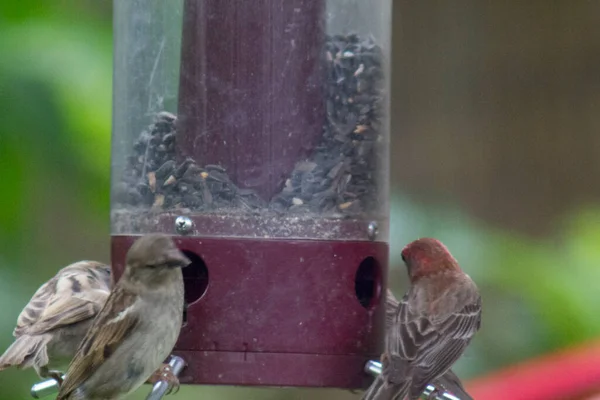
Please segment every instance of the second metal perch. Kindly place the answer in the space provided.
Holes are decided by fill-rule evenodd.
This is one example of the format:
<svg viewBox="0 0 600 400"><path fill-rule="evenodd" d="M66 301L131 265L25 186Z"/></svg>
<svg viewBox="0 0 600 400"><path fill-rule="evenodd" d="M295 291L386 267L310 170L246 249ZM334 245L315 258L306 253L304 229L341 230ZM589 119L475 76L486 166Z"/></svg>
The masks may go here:
<svg viewBox="0 0 600 400"><path fill-rule="evenodd" d="M462 400L457 397L449 393L445 392L440 392L436 387L432 385L428 385L423 394L426 399L447 400ZM366 372L376 377L381 374L382 366L380 362L376 361L369 361L365 366L365 372ZM435 397L430 397L435 394Z"/></svg>

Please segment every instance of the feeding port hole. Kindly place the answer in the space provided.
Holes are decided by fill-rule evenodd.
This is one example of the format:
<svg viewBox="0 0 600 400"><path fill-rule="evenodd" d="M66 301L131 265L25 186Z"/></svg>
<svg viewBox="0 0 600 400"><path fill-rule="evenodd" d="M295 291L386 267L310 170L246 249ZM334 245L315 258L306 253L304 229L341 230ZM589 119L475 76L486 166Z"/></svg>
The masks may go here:
<svg viewBox="0 0 600 400"><path fill-rule="evenodd" d="M357 270L355 280L355 293L358 300L362 306L366 308L375 305L381 291L380 275L380 268L379 264L374 257L369 256L361 262Z"/></svg>
<svg viewBox="0 0 600 400"><path fill-rule="evenodd" d="M186 306L199 300L204 295L208 288L209 278L209 272L203 259L193 252L186 250L180 250L191 260L191 264L182 269L184 280L185 300Z"/></svg>

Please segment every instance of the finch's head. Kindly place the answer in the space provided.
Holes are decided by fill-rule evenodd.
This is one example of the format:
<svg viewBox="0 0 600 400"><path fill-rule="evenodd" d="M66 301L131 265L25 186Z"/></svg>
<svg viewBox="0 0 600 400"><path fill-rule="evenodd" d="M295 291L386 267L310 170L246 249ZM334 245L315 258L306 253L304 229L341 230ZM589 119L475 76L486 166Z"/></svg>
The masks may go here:
<svg viewBox="0 0 600 400"><path fill-rule="evenodd" d="M405 246L401 253L402 259L406 265L411 282L421 277L425 276L445 270L454 270L461 271L457 262L446 247L438 240L431 238L422 238L412 242Z"/></svg>
<svg viewBox="0 0 600 400"><path fill-rule="evenodd" d="M175 245L169 236L161 234L150 234L141 237L132 245L127 254L126 261L130 276L147 283L156 282L164 278L166 279L170 272L189 265L191 262Z"/></svg>

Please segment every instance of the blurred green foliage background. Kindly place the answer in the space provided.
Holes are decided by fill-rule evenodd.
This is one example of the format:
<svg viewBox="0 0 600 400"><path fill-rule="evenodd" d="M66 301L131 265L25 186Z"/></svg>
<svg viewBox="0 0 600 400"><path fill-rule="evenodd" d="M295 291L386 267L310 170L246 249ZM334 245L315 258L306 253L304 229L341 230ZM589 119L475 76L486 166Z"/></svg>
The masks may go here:
<svg viewBox="0 0 600 400"><path fill-rule="evenodd" d="M18 2L0 2L0 108L2 115L0 132L0 349L5 349L12 340L11 334L18 314L35 290L61 267L79 259L109 260L109 185L112 71L112 12L110 2L64 0L48 2L24 0ZM403 135L403 120L393 122L394 160L391 243L392 287L398 296L406 289L405 272L398 256L403 244L419 236L434 236L445 242L465 269L479 284L485 301L483 329L456 368L461 376L474 377L521 360L596 337L600 332L597 283L600 279L600 212L594 198L548 216L538 216L539 224L552 227L534 235L517 222L510 224L510 212L504 214L509 223L497 223L498 217L488 218L485 212L472 213L470 204L443 184L431 178L425 185L434 190L426 190L406 177L407 171L419 171L421 164L410 164L402 156L413 147L394 135ZM176 398L262 398L266 399L318 397L339 399L358 397L347 392L290 389L200 388L185 387ZM37 381L35 373L9 370L0 373L0 399L28 399L30 385ZM393 97L400 97L411 77L404 68L395 82ZM422 137L434 126L413 123L410 130ZM479 203L479 210L496 209L492 198ZM540 168L531 173L543 180L548 171ZM543 135L537 148L530 148L531 152L543 151ZM446 94L459 89L450 85L442 87ZM430 164L440 157L420 156ZM395 43L395 51L408 51L410 44L402 48ZM548 152L547 158L554 163L561 162ZM395 104L406 104L406 98L394 99ZM518 205L519 191L512 195ZM431 115L444 109L430 109ZM146 388L136 398L144 398ZM525 163L521 170L532 170Z"/></svg>

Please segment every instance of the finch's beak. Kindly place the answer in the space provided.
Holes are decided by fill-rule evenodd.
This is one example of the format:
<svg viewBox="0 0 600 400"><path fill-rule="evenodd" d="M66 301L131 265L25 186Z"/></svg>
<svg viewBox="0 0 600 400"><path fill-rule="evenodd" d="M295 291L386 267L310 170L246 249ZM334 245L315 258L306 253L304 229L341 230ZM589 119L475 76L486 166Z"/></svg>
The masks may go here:
<svg viewBox="0 0 600 400"><path fill-rule="evenodd" d="M183 268L191 264L193 262L189 258L184 255L181 251L177 249L169 250L168 257L168 265L173 268L177 268L178 267Z"/></svg>

